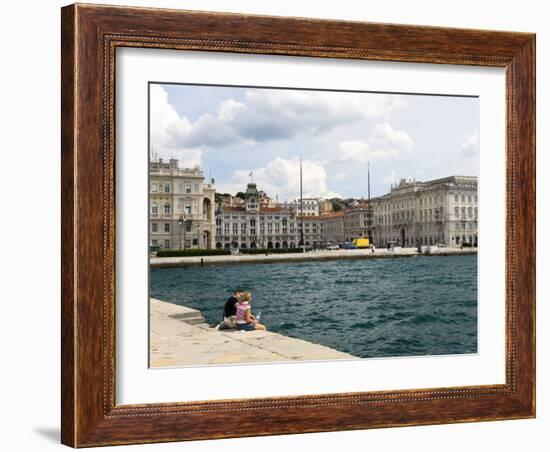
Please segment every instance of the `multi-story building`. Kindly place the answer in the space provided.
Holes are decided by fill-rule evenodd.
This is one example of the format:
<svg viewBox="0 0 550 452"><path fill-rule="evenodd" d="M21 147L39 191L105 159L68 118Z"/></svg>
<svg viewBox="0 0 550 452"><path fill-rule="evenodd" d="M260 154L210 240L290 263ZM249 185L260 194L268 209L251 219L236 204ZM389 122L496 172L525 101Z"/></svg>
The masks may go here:
<svg viewBox="0 0 550 452"><path fill-rule="evenodd" d="M261 198L255 183L249 183L246 190L244 206L230 206L221 204L216 211L216 248L221 249L238 248L242 249L251 248L295 248L298 244L297 239L296 216L292 210L281 206L272 207L262 206L260 202Z"/></svg>
<svg viewBox="0 0 550 452"><path fill-rule="evenodd" d="M345 241L349 242L356 238L363 237L368 237L368 219L369 211L367 202L362 202L351 208L344 210L343 223Z"/></svg>
<svg viewBox="0 0 550 452"><path fill-rule="evenodd" d="M332 213L334 209L332 201L328 199L323 199L319 201L319 214L322 215L326 215Z"/></svg>
<svg viewBox="0 0 550 452"><path fill-rule="evenodd" d="M323 220L324 228L324 239L325 243L335 243L339 244L345 242L344 227L344 213L342 210L337 212L333 212L322 216Z"/></svg>
<svg viewBox="0 0 550 452"><path fill-rule="evenodd" d="M324 224L325 217L317 215L318 216L303 216L304 246L309 247L317 248L325 245ZM302 218L297 218L298 239L298 243L300 243L301 227Z"/></svg>
<svg viewBox="0 0 550 452"><path fill-rule="evenodd" d="M149 242L151 247L157 249L164 249L213 248L214 244L213 239L215 231L214 217L215 213L215 189L212 181L205 183L203 173L200 167L188 168L179 168L178 160L172 158L168 163L160 159L149 163Z"/></svg>
<svg viewBox="0 0 550 452"><path fill-rule="evenodd" d="M302 218L296 210L297 201L281 204L266 201L268 195L258 191L255 183L248 184L243 205L221 203L216 213L215 247L220 248L292 248L300 246L303 226L303 244L308 247L323 247L328 243L352 242L354 238L369 237L369 229L375 246L385 246L390 242L406 247L441 244L449 246L459 246L466 244L477 246L478 239L477 232L477 177L451 176L446 178L424 182L403 180L391 187L390 193L370 200L359 200L343 211L316 215L308 214L305 206L310 205L304 201L304 214Z"/></svg>
<svg viewBox="0 0 550 452"><path fill-rule="evenodd" d="M452 176L425 182L401 180L399 184L392 186L390 193L372 200L373 212L372 232L374 243L383 247L390 241L402 246L411 247L422 245L446 244L448 246L459 246L466 244L477 246L478 240L478 210L477 177L465 176Z"/></svg>
<svg viewBox="0 0 550 452"><path fill-rule="evenodd" d="M303 200L303 216L320 216L320 198L304 198L302 199L293 200L286 204L287 207L294 211L297 216L302 216L302 202Z"/></svg>

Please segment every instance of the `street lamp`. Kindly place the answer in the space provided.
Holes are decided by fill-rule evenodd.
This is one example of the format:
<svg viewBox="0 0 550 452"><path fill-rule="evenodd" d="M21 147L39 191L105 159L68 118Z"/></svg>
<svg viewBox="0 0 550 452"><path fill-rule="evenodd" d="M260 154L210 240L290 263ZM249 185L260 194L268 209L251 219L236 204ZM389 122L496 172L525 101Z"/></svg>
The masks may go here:
<svg viewBox="0 0 550 452"><path fill-rule="evenodd" d="M185 217L182 215L180 215L178 223L179 223L180 229L180 245L179 249L181 250L185 248L183 247L182 249L182 235L184 235L184 231Z"/></svg>

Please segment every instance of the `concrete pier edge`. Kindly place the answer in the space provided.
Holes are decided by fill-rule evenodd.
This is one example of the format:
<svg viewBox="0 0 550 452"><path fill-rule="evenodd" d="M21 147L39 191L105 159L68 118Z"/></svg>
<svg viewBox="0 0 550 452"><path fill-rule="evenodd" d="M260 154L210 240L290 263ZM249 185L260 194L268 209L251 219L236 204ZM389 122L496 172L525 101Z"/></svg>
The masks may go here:
<svg viewBox="0 0 550 452"><path fill-rule="evenodd" d="M244 332L232 330L218 330L207 324L199 310L156 299L150 297L150 337L150 368L173 367L195 367L209 365L249 364L293 362L302 361L318 361L359 359L358 357L321 345L269 331L258 331Z"/></svg>

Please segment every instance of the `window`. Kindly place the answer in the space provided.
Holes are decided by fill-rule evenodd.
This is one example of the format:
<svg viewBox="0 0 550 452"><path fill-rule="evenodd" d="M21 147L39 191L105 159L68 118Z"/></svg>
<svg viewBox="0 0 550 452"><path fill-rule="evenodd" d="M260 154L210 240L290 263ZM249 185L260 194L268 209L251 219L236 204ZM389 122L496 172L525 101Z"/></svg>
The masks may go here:
<svg viewBox="0 0 550 452"><path fill-rule="evenodd" d="M193 239L192 244L193 242L193 246L197 246L198 244L198 239Z"/></svg>
<svg viewBox="0 0 550 452"><path fill-rule="evenodd" d="M153 183L152 186L152 192L157 192L158 190L158 185L157 183Z"/></svg>
<svg viewBox="0 0 550 452"><path fill-rule="evenodd" d="M187 203L185 206L184 211L185 209L185 213L190 215L192 212L192 207L190 203Z"/></svg>
<svg viewBox="0 0 550 452"><path fill-rule="evenodd" d="M158 204L155 202L153 202L151 208L151 213L157 215L158 213Z"/></svg>
<svg viewBox="0 0 550 452"><path fill-rule="evenodd" d="M192 223L190 222L186 222L185 225L185 232L191 232L192 228Z"/></svg>
<svg viewBox="0 0 550 452"><path fill-rule="evenodd" d="M456 193L454 196L454 201L457 202L458 202L458 196Z"/></svg>
<svg viewBox="0 0 550 452"><path fill-rule="evenodd" d="M164 192L166 193L170 193L170 185L168 184L166 184L164 188Z"/></svg>
<svg viewBox="0 0 550 452"><path fill-rule="evenodd" d="M191 185L186 185L185 188L185 193L190 194L191 192Z"/></svg>
<svg viewBox="0 0 550 452"><path fill-rule="evenodd" d="M152 245L155 246L159 245L158 244L158 240L154 239L152 241Z"/></svg>
<svg viewBox="0 0 550 452"><path fill-rule="evenodd" d="M156 223L152 223L151 227L151 231L153 232L157 232L158 230L158 224Z"/></svg>
<svg viewBox="0 0 550 452"><path fill-rule="evenodd" d="M164 206L164 214L170 214L171 210L171 207L169 203L166 203Z"/></svg>
<svg viewBox="0 0 550 452"><path fill-rule="evenodd" d="M170 249L170 240L164 240L164 249Z"/></svg>
<svg viewBox="0 0 550 452"><path fill-rule="evenodd" d="M164 226L164 232L170 232L170 225L169 223L165 223Z"/></svg>
<svg viewBox="0 0 550 452"><path fill-rule="evenodd" d="M470 195L468 195L468 201L470 204L472 200L472 196Z"/></svg>
<svg viewBox="0 0 550 452"><path fill-rule="evenodd" d="M465 202L465 196L463 193L461 196L461 202Z"/></svg>
<svg viewBox="0 0 550 452"><path fill-rule="evenodd" d="M459 208L457 205L454 209L455 218L456 217L460 216L459 215Z"/></svg>

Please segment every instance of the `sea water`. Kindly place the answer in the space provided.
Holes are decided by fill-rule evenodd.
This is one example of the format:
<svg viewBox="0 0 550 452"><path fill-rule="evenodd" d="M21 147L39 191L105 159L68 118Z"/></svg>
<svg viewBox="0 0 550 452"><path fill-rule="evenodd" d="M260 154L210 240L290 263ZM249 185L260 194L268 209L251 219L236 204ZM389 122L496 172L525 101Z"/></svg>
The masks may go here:
<svg viewBox="0 0 550 452"><path fill-rule="evenodd" d="M372 259L314 261L290 263L266 263L159 269L150 269L150 295L155 298L199 309L210 324L215 325L221 320L224 303L236 287L253 292L252 311L262 311L262 321L269 330L323 345L364 358L477 353L477 255L462 255L457 256L426 256Z"/></svg>

